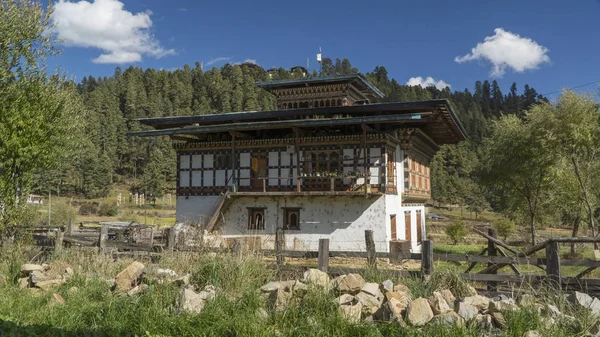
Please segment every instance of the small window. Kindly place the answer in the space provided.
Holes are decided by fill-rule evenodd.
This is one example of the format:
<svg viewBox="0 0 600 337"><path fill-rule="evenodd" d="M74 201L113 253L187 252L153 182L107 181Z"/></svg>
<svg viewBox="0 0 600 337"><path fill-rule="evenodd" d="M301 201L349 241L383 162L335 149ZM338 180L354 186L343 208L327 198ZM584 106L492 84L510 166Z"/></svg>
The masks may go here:
<svg viewBox="0 0 600 337"><path fill-rule="evenodd" d="M217 154L215 157L215 169L227 169L232 167L231 164L231 155L229 154Z"/></svg>
<svg viewBox="0 0 600 337"><path fill-rule="evenodd" d="M285 208L284 211L284 222L283 226L284 230L300 230L300 209L296 208Z"/></svg>
<svg viewBox="0 0 600 337"><path fill-rule="evenodd" d="M248 211L248 229L251 230L264 230L265 228L264 222L265 208L249 208Z"/></svg>

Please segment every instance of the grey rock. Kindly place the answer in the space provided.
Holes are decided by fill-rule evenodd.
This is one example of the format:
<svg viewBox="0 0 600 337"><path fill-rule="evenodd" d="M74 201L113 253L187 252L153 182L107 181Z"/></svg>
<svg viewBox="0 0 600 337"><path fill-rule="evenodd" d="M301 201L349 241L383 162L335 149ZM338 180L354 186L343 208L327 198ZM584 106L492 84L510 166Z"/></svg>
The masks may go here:
<svg viewBox="0 0 600 337"><path fill-rule="evenodd" d="M478 314L479 310L474 306L464 302L460 301L455 303L455 312L466 321L470 321L472 319Z"/></svg>
<svg viewBox="0 0 600 337"><path fill-rule="evenodd" d="M33 270L35 271L30 272L30 277L31 283L35 285L37 283L46 280L46 277L43 272L37 270Z"/></svg>
<svg viewBox="0 0 600 337"><path fill-rule="evenodd" d="M471 305L475 307L481 312L483 312L487 310L490 302L489 298L480 295L477 295L473 296L465 297L463 300L464 303Z"/></svg>
<svg viewBox="0 0 600 337"><path fill-rule="evenodd" d="M272 281L274 282L270 282L260 288L261 291L264 292L270 292L278 290L281 286L278 282Z"/></svg>
<svg viewBox="0 0 600 337"><path fill-rule="evenodd" d="M394 285L392 281L388 279L383 282L382 283L382 288L384 292L390 291L394 291L393 290Z"/></svg>
<svg viewBox="0 0 600 337"><path fill-rule="evenodd" d="M157 268L155 272L156 275L160 277L166 277L177 278L178 276L176 272L170 269L166 268Z"/></svg>
<svg viewBox="0 0 600 337"><path fill-rule="evenodd" d="M449 289L443 289L445 290L441 290L440 292L442 296L446 301L448 305L452 307L453 306L456 299L455 297Z"/></svg>
<svg viewBox="0 0 600 337"><path fill-rule="evenodd" d="M433 318L429 324L438 324L449 327L455 326L464 326L465 322L463 318L461 317L456 313L452 311L444 313L443 313L434 317Z"/></svg>
<svg viewBox="0 0 600 337"><path fill-rule="evenodd" d="M385 303L386 315L386 319L392 321L398 322L402 327L407 326L403 318L403 314L407 306L405 305L395 298L392 298Z"/></svg>
<svg viewBox="0 0 600 337"><path fill-rule="evenodd" d="M66 281L63 279L51 279L53 280L48 280L40 281L35 284L36 287L41 289L45 291L49 290L55 287L64 283Z"/></svg>
<svg viewBox="0 0 600 337"><path fill-rule="evenodd" d="M489 305L489 311L490 313L495 312L500 312L515 311L519 309L518 305L515 304L514 301L508 300L501 300L499 301L491 301Z"/></svg>
<svg viewBox="0 0 600 337"><path fill-rule="evenodd" d="M491 313L491 315L496 326L497 327L502 328L506 327L507 322L506 321L503 314L499 312L493 312L495 313Z"/></svg>
<svg viewBox="0 0 600 337"><path fill-rule="evenodd" d="M200 313L203 309L205 305L205 298L197 293L192 289L186 287L181 289L180 294L179 300L180 310L190 313Z"/></svg>
<svg viewBox="0 0 600 337"><path fill-rule="evenodd" d="M29 287L30 285L30 281L28 277L22 277L24 278L20 278L18 282L19 288L20 289L24 289Z"/></svg>
<svg viewBox="0 0 600 337"><path fill-rule="evenodd" d="M431 308L427 299L423 298L417 298L411 302L408 306L407 311L407 319L410 324L414 326L423 326L429 322L434 316L433 312Z"/></svg>
<svg viewBox="0 0 600 337"><path fill-rule="evenodd" d="M317 269L312 268L307 270L304 274L304 282L308 284L311 284L323 287L328 287L330 279L328 274Z"/></svg>
<svg viewBox="0 0 600 337"><path fill-rule="evenodd" d="M492 316L488 314L477 314L473 319L473 320L481 329L488 330L493 328L494 327L493 320Z"/></svg>
<svg viewBox="0 0 600 337"><path fill-rule="evenodd" d="M355 296L348 294L343 294L337 298L336 301L339 305L353 305L355 304L357 300L355 297Z"/></svg>
<svg viewBox="0 0 600 337"><path fill-rule="evenodd" d="M332 289L337 289L339 285L339 283L347 276L345 275L340 275L330 280L329 284L329 288Z"/></svg>
<svg viewBox="0 0 600 337"><path fill-rule="evenodd" d="M367 316L372 315L380 308L381 304L381 303L378 298L368 293L362 291L354 297L362 304L362 309L363 313Z"/></svg>
<svg viewBox="0 0 600 337"><path fill-rule="evenodd" d="M547 304L545 310L546 313L551 317L555 317L562 316L562 314L559 309L555 305Z"/></svg>
<svg viewBox="0 0 600 337"><path fill-rule="evenodd" d="M31 272L35 271L39 271L41 272L45 271L44 267L42 265L34 264L24 264L22 265L21 265L20 269L22 276L26 276Z"/></svg>
<svg viewBox="0 0 600 337"><path fill-rule="evenodd" d="M372 296L376 298L381 303L383 300L383 295L379 289L379 285L376 283L365 283L365 285L361 288L361 292Z"/></svg>
<svg viewBox="0 0 600 337"><path fill-rule="evenodd" d="M136 286L139 281L139 279L143 272L145 267L141 262L134 261L117 275L115 278L115 287L117 291L127 291Z"/></svg>
<svg viewBox="0 0 600 337"><path fill-rule="evenodd" d="M190 274L186 274L174 280L175 284L180 287L183 286L190 284L190 280L191 276Z"/></svg>

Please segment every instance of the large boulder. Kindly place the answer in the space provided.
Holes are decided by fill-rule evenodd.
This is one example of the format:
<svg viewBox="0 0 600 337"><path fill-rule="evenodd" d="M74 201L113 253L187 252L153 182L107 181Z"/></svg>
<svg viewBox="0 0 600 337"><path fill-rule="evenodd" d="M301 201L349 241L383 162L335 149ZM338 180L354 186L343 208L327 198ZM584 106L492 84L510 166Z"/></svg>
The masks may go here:
<svg viewBox="0 0 600 337"><path fill-rule="evenodd" d="M35 285L36 284L39 282L46 280L47 278L42 271L35 270L31 272L30 272L29 276L31 283Z"/></svg>
<svg viewBox="0 0 600 337"><path fill-rule="evenodd" d="M323 287L328 287L330 279L328 274L320 270L311 268L307 270L304 274L304 282L308 284L312 284Z"/></svg>
<svg viewBox="0 0 600 337"><path fill-rule="evenodd" d="M455 312L467 322L474 318L479 312L479 310L474 306L461 301L457 301L455 305Z"/></svg>
<svg viewBox="0 0 600 337"><path fill-rule="evenodd" d="M423 326L429 322L434 316L433 312L431 308L427 299L423 298L417 298L410 303L407 309L407 319L410 324L414 326Z"/></svg>
<svg viewBox="0 0 600 337"><path fill-rule="evenodd" d="M282 311L286 310L289 306L293 297L293 293L284 288L280 288L275 291L270 292L269 299L273 307L276 311Z"/></svg>
<svg viewBox="0 0 600 337"><path fill-rule="evenodd" d="M443 289L445 290L441 290L440 292L442 296L450 307L453 307L454 303L456 299L452 292L448 289Z"/></svg>
<svg viewBox="0 0 600 337"><path fill-rule="evenodd" d="M329 284L329 288L332 289L338 289L339 283L347 276L345 275L340 275L330 280Z"/></svg>
<svg viewBox="0 0 600 337"><path fill-rule="evenodd" d="M490 299L484 296L480 295L477 295L473 296L465 297L463 300L464 303L471 305L477 308L479 311L483 312L487 310L490 302Z"/></svg>
<svg viewBox="0 0 600 337"><path fill-rule="evenodd" d="M591 310L592 313L596 315L600 315L600 300L589 295L584 293L578 292L573 293L575 294L571 294L569 298L577 307Z"/></svg>
<svg viewBox="0 0 600 337"><path fill-rule="evenodd" d="M342 317L343 317L347 320L352 323L359 323L361 319L362 308L362 304L360 302L353 305L345 305L339 306L339 308L338 309Z"/></svg>
<svg viewBox="0 0 600 337"><path fill-rule="evenodd" d="M434 292L432 296L430 296L429 301L429 303L431 307L433 312L437 315L446 313L452 311L451 307L449 305L440 292Z"/></svg>
<svg viewBox="0 0 600 337"><path fill-rule="evenodd" d="M143 264L139 262L134 261L127 267L118 274L115 278L115 289L118 291L127 291L136 286L145 268Z"/></svg>
<svg viewBox="0 0 600 337"><path fill-rule="evenodd" d="M337 290L344 293L351 293L355 294L359 292L366 283L364 279L361 275L357 274L347 274L339 283L337 286Z"/></svg>

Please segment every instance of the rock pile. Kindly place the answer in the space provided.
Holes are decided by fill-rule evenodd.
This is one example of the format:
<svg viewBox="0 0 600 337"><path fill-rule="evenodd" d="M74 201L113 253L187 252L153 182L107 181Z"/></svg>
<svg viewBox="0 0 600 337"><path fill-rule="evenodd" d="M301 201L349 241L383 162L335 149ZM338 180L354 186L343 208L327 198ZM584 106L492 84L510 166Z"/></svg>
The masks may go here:
<svg viewBox="0 0 600 337"><path fill-rule="evenodd" d="M69 267L62 270L51 269L49 265L43 264L44 265L32 264L23 264L20 269L21 277L19 280L19 287L22 289L37 289L45 291L51 290L53 288L64 283L69 277L73 275L73 270Z"/></svg>

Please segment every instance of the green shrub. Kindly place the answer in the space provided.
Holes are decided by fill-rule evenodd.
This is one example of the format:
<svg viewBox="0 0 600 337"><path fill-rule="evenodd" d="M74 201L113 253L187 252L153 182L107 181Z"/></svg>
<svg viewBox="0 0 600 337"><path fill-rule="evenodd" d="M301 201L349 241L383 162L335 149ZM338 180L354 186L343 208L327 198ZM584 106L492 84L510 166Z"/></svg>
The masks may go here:
<svg viewBox="0 0 600 337"><path fill-rule="evenodd" d="M81 215L93 215L98 214L98 208L96 204L90 203L83 203L85 204L81 204L81 205L78 212L80 216Z"/></svg>
<svg viewBox="0 0 600 337"><path fill-rule="evenodd" d="M516 226L514 222L508 219L504 218L498 220L493 223L493 227L497 230L499 236L503 238L506 242L508 236L516 231Z"/></svg>
<svg viewBox="0 0 600 337"><path fill-rule="evenodd" d="M447 235L452 239L454 244L456 244L460 241L468 234L468 230L463 221L461 220L456 220L453 224L446 226L445 230Z"/></svg>
<svg viewBox="0 0 600 337"><path fill-rule="evenodd" d="M77 212L74 208L66 204L61 203L57 204L51 204L51 211L50 224L57 226L66 226L70 220L75 218ZM43 220L48 221L48 218Z"/></svg>
<svg viewBox="0 0 600 337"><path fill-rule="evenodd" d="M106 203L102 204L101 204L98 210L98 215L103 216L117 216L119 212L118 206L114 203L110 204Z"/></svg>

